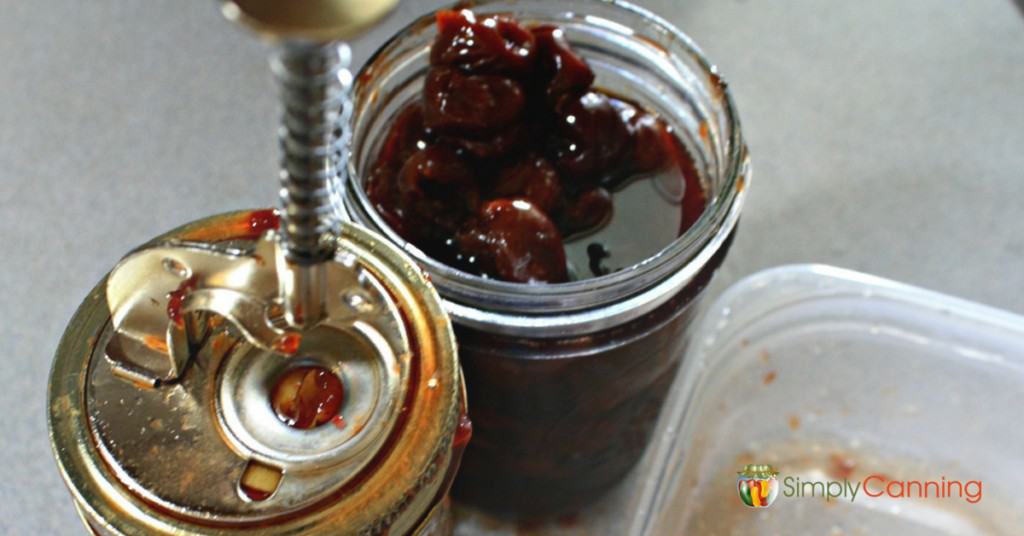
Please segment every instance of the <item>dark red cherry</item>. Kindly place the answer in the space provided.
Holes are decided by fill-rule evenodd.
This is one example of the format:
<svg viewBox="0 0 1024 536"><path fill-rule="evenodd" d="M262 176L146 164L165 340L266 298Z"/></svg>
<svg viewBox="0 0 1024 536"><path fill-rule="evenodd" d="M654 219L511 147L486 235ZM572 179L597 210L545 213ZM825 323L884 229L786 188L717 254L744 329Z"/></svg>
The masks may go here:
<svg viewBox="0 0 1024 536"><path fill-rule="evenodd" d="M559 232L544 213L525 199L495 199L482 206L475 224L457 237L458 244L464 255L474 257L474 263L483 274L507 281L518 282L563 282L568 278L564 248Z"/></svg>
<svg viewBox="0 0 1024 536"><path fill-rule="evenodd" d="M548 214L552 213L557 206L562 191L559 177L552 164L543 157L535 156L529 156L502 170L498 176L493 193L499 197L522 197L527 199L540 210Z"/></svg>
<svg viewBox="0 0 1024 536"><path fill-rule="evenodd" d="M429 142L423 123L423 109L418 103L414 103L402 110L390 127L382 145L378 158L378 163L399 167L417 150Z"/></svg>
<svg viewBox="0 0 1024 536"><path fill-rule="evenodd" d="M629 123L630 130L632 135L632 157L630 161L630 171L634 173L648 173L664 168L672 163L665 144L667 127L661 119L649 113L639 112Z"/></svg>
<svg viewBox="0 0 1024 536"><path fill-rule="evenodd" d="M438 34L431 48L431 66L455 66L467 72L500 74L523 75L529 72L533 65L535 44L533 34L517 23L507 18L494 16L479 19L469 10L446 10L437 12L436 19Z"/></svg>
<svg viewBox="0 0 1024 536"><path fill-rule="evenodd" d="M519 82L502 76L492 75L470 75L449 67L435 67L428 72L423 91L424 113L424 126L439 133L468 134L494 131L519 120L525 104L524 92Z"/></svg>
<svg viewBox="0 0 1024 536"><path fill-rule="evenodd" d="M555 163L558 170L564 177L580 182L596 182L602 176L619 168L629 141L629 133L621 117L605 95L591 91L577 97L568 97L561 100L555 109L557 120L555 133L552 140L553 149L556 157Z"/></svg>
<svg viewBox="0 0 1024 536"><path fill-rule="evenodd" d="M685 183L680 233L695 223L707 202L695 161L668 124L631 101L594 89L594 73L585 60L573 51L561 29L550 25L528 29L500 16L476 18L470 11L441 11L437 16L437 36L431 50L431 66L419 99L404 109L385 135L377 160L369 168L365 191L388 225L433 258L458 268L509 281L561 281L567 279L563 238L591 232L606 224L614 213L610 194L632 180L644 178ZM608 271L593 254L591 270L595 275ZM494 199L481 207L481 199Z"/></svg>
<svg viewBox="0 0 1024 536"><path fill-rule="evenodd" d="M442 144L435 144L414 153L405 163L398 175L397 187L399 202L406 230L422 237L437 238L454 231L460 226L463 219L475 212L479 202L478 190L474 174L452 147Z"/></svg>
<svg viewBox="0 0 1024 536"><path fill-rule="evenodd" d="M665 134L667 126L659 117L643 110L633 103L619 98L609 97L609 102L616 110L627 128L628 138L620 163L613 172L605 175L602 179L601 185L612 190L617 190L627 182L640 178L647 174L664 168L671 165L671 159L665 144Z"/></svg>
<svg viewBox="0 0 1024 536"><path fill-rule="evenodd" d="M593 84L595 77L593 72L585 61L573 51L564 37L563 30L555 26L545 25L536 27L531 30L536 41L538 78L543 82L544 92L550 105L554 105L562 95L583 93Z"/></svg>
<svg viewBox="0 0 1024 536"><path fill-rule="evenodd" d="M569 202L562 215L560 226L565 236L586 233L597 229L606 224L611 218L613 214L613 206L611 194L603 188L596 188L585 191Z"/></svg>
<svg viewBox="0 0 1024 536"><path fill-rule="evenodd" d="M495 132L480 136L471 135L455 136L439 136L440 141L454 146L479 159L491 159L504 156L513 152L527 143L528 132L523 123L517 123Z"/></svg>
<svg viewBox="0 0 1024 536"><path fill-rule="evenodd" d="M373 205L382 216L389 226L401 236L406 237L401 210L398 204L397 173L394 167L383 163L378 163L371 171L365 186L366 193Z"/></svg>

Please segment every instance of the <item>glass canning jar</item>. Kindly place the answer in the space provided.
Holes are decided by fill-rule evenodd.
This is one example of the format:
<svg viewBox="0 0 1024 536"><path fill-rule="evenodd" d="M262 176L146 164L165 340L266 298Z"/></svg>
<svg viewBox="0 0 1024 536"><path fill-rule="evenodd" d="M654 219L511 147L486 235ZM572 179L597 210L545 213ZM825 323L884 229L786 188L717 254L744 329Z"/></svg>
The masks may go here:
<svg viewBox="0 0 1024 536"><path fill-rule="evenodd" d="M467 385L474 433L455 484L455 498L498 514L529 518L571 511L587 503L622 479L643 453L683 355L686 331L705 288L727 253L739 216L750 174L749 160L732 98L724 81L690 38L657 15L627 3L592 0L551 2L540 0L475 1L470 8L478 15L505 14L525 24L560 25L573 48L587 60L596 75L595 87L625 97L660 115L675 131L691 154L705 189L708 204L697 222L681 235L656 243L655 253L607 275L555 284L508 283L465 273L432 259L389 227L367 198L363 185L388 128L400 112L421 93L436 30L432 13L414 21L380 48L355 78L350 183L333 185L332 195L338 214L379 232L409 252L431 277L453 321ZM643 200L616 199L616 218L622 223L604 239L611 249L632 247L671 223L659 223Z"/></svg>

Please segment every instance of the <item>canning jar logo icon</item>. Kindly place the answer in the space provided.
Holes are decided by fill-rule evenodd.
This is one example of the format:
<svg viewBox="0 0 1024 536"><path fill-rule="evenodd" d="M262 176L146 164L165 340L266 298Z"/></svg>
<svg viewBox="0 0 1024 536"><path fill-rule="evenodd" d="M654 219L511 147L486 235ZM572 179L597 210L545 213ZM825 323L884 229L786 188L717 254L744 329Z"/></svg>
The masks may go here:
<svg viewBox="0 0 1024 536"><path fill-rule="evenodd" d="M777 478L778 472L773 469L771 465L746 464L742 471L738 471L737 487L740 498L746 506L756 508L764 508L770 506L778 496L779 488Z"/></svg>

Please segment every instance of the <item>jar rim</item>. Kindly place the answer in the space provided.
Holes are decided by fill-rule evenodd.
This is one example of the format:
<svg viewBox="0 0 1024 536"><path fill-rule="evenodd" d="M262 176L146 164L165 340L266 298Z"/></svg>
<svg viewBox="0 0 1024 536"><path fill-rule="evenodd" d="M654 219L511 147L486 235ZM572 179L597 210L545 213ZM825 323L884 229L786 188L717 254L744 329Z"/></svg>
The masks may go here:
<svg viewBox="0 0 1024 536"><path fill-rule="evenodd" d="M526 331L534 335L541 331L556 331L570 326L607 324L598 318L622 316L613 312L646 294L656 294L640 301L662 303L674 295L673 288L682 289L722 245L735 227L749 178L749 160L732 94L722 77L691 38L660 16L646 9L621 0L575 0L599 8L616 10L623 14L641 18L647 28L654 28L671 42L673 50L664 54L687 54L714 87L715 96L719 97L728 135L723 141L726 148L721 184L715 187L702 214L690 228L656 253L624 269L600 276L566 282L537 284L500 281L465 272L436 260L397 234L374 208L360 181L356 168L356 159L350 155L342 210L348 215L356 212L409 254L428 272L454 318L470 325L485 325L492 329L498 324L515 332ZM369 58L355 77L358 92L360 81L368 79L379 63L387 67L386 56L410 35L432 25L436 11L419 17L396 33ZM471 5L475 9L499 6L522 7L522 3L506 0L482 0Z"/></svg>

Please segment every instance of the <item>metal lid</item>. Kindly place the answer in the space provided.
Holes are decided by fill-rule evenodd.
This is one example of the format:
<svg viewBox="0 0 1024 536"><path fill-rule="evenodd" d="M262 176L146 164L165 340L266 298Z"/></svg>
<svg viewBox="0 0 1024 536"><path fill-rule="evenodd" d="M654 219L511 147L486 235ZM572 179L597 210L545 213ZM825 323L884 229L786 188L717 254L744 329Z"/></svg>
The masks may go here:
<svg viewBox="0 0 1024 536"><path fill-rule="evenodd" d="M127 256L90 295L77 312L59 346L51 378L50 409L51 440L61 469L85 515L95 527L114 534L189 532L203 534L241 528L266 533L376 533L388 528L399 535L413 529L443 494L455 431L465 404L451 327L436 293L419 269L391 244L364 230L346 224L337 240L337 255L324 265L325 314L320 322L295 332L283 318L278 267L287 261L271 229L252 241L254 213L237 213L204 220L176 231ZM343 393L333 415L320 415L315 427L297 429L280 417L270 399L289 371L314 366Z"/></svg>

